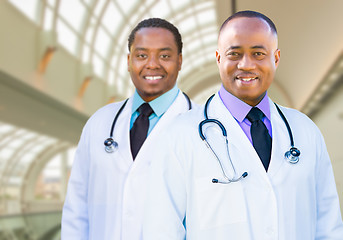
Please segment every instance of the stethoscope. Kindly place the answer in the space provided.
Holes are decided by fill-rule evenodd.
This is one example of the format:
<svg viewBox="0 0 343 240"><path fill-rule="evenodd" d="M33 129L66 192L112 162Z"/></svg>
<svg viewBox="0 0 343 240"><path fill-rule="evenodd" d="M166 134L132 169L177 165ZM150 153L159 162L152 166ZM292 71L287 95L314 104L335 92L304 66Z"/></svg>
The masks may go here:
<svg viewBox="0 0 343 240"><path fill-rule="evenodd" d="M198 128L200 137L205 143L207 147L211 150L218 162L220 166L224 179L222 180L215 178L211 179L213 183L219 183L226 184L239 181L244 178L248 176L248 172L244 172L241 176L237 177L236 171L230 156L228 145L227 132L224 126L219 120L213 119L208 118L208 107L210 103L214 96L212 95L205 104L204 110L204 114L205 120L201 121ZM234 176L233 178L229 178L225 172L224 168L221 161L207 140L205 135L203 132L203 126L208 123L213 123L219 126L222 132L222 134L225 139L226 150L228 155L230 164L233 170ZM286 152L284 156L287 162L294 164L298 163L300 154L300 151L294 146L294 142L292 132L289 124L286 118L276 103L274 103L276 107L279 114L283 120L287 128L290 140L291 147L289 151Z"/></svg>
<svg viewBox="0 0 343 240"><path fill-rule="evenodd" d="M127 98L118 111L113 121L110 132L110 137L105 140L104 142L105 148L105 150L107 153L111 153L115 152L118 148L118 142L113 139L113 133L116 122L121 113L125 107L125 106L128 101L128 99ZM192 109L192 104L190 98L186 95L188 94L183 93L188 103L189 110Z"/></svg>

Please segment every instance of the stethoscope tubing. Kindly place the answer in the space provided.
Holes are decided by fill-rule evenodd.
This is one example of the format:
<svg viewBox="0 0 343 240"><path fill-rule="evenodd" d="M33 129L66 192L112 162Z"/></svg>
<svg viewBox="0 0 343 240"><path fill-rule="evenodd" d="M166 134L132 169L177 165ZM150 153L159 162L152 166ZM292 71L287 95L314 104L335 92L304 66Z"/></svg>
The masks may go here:
<svg viewBox="0 0 343 240"><path fill-rule="evenodd" d="M117 142L113 140L113 135L116 122L119 117L121 113L125 107L129 99L130 98L126 99L118 111L112 123L110 133L110 137L105 140L104 143L105 147L105 151L108 153L113 153L118 146L118 144ZM192 108L192 104L190 99L186 93L182 92L186 99L188 104L188 109L191 110Z"/></svg>
<svg viewBox="0 0 343 240"><path fill-rule="evenodd" d="M126 99L122 106L121 106L114 119L112 123L110 134L110 138L114 137L113 136L113 133L116 122L119 116L125 107L125 106L127 103L129 99Z"/></svg>
<svg viewBox="0 0 343 240"><path fill-rule="evenodd" d="M222 173L226 181L222 181L215 178L211 179L213 183L220 183L227 184L232 182L236 182L248 176L248 172L244 172L240 177L230 179L226 174L222 164L218 156L207 140L205 135L203 131L203 126L208 123L213 123L220 127L226 142L227 153L229 157L231 167L232 167L235 177L236 175L236 171L232 162L229 151L228 146L227 131L223 125L220 121L216 119L212 119L208 117L208 108L210 103L215 95L214 93L210 98L206 101L204 109L204 117L206 118L199 123L198 130L200 138L204 141L206 145L211 151L214 155L218 162L222 171ZM284 157L289 163L294 164L298 163L300 154L300 152L294 145L293 135L289 124L286 118L279 107L276 103L274 103L276 107L279 114L283 120L285 124L288 131L291 146L290 150L286 152Z"/></svg>

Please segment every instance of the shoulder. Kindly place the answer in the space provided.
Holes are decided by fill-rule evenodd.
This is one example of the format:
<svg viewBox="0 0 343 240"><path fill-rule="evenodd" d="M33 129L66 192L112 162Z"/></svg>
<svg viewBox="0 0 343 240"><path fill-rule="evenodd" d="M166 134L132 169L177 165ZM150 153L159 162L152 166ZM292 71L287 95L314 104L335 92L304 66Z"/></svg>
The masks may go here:
<svg viewBox="0 0 343 240"><path fill-rule="evenodd" d="M125 104L126 100L124 100L122 101L108 104L102 107L95 112L88 120L86 124L86 126L95 124L99 124L100 122L107 121L107 119L113 119L123 105ZM128 104L126 104L125 107L128 107Z"/></svg>
<svg viewBox="0 0 343 240"><path fill-rule="evenodd" d="M310 136L316 135L321 137L321 133L319 129L316 125L308 116L301 112L295 109L290 108L278 105L281 111L285 117L287 122L288 122L292 130L292 132L306 133ZM276 108L275 111L277 111Z"/></svg>
<svg viewBox="0 0 343 240"><path fill-rule="evenodd" d="M180 114L175 118L173 122L168 129L165 130L172 134L180 134L180 132L185 136L187 135L186 134L198 129L198 126L200 122L204 119L203 114L203 108L198 105L197 105L188 111Z"/></svg>
<svg viewBox="0 0 343 240"><path fill-rule="evenodd" d="M291 121L296 121L299 123L304 123L312 125L315 125L311 119L306 115L298 110L291 108L285 107L278 104L277 105L286 118L290 120ZM274 103L273 105L275 106Z"/></svg>

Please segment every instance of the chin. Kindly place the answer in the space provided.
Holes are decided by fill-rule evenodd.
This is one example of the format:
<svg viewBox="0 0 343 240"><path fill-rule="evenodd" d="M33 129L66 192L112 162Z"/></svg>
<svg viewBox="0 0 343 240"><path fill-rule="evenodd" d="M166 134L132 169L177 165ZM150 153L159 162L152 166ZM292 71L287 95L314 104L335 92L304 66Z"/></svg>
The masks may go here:
<svg viewBox="0 0 343 240"><path fill-rule="evenodd" d="M144 91L143 94L144 92L144 97L148 98L152 98L154 99L160 96L165 92L161 91Z"/></svg>

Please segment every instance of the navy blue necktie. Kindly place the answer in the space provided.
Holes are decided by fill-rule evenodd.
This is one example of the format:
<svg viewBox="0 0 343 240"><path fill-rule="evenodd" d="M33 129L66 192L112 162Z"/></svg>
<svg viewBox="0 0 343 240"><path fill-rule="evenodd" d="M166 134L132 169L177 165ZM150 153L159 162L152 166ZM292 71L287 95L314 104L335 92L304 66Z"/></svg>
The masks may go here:
<svg viewBox="0 0 343 240"><path fill-rule="evenodd" d="M264 113L259 109L255 107L253 107L247 115L247 119L251 122L251 126L250 130L253 143L253 145L257 153L261 160L266 171L267 171L270 161L272 144L272 140L269 134L268 130L262 120L263 116L264 118Z"/></svg>
<svg viewBox="0 0 343 240"><path fill-rule="evenodd" d="M130 138L131 152L134 160L141 147L145 140L146 139L149 127L149 117L153 112L153 110L148 103L143 103L138 109L139 115L135 121L130 131Z"/></svg>

